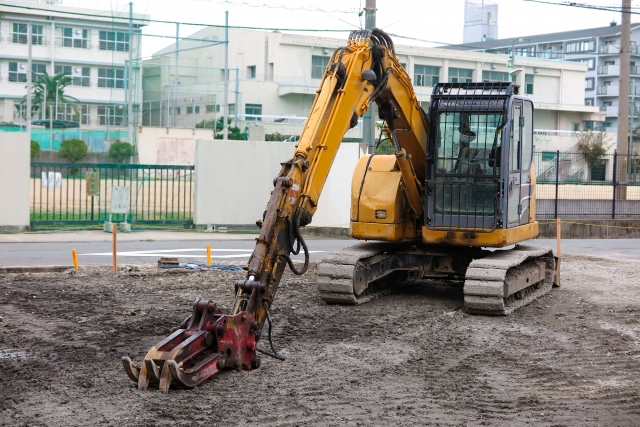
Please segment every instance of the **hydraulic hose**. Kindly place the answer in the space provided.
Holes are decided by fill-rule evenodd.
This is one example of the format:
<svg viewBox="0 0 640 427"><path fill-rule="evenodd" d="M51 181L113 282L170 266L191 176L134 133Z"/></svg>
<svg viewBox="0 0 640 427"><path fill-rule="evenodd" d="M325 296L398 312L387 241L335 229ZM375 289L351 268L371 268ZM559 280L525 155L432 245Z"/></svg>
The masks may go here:
<svg viewBox="0 0 640 427"><path fill-rule="evenodd" d="M292 224L290 223L291 226L289 231L290 235L290 249L292 254L297 255L301 245L304 252L305 258L304 264L301 270L298 270L293 263L290 256L286 254L281 254L282 257L284 257L292 272L297 275L303 275L307 271L309 264L309 255L308 248L305 241L301 234L300 229L300 213L296 213ZM293 243L296 239L298 246L294 252ZM293 234L293 238L292 239L291 234Z"/></svg>

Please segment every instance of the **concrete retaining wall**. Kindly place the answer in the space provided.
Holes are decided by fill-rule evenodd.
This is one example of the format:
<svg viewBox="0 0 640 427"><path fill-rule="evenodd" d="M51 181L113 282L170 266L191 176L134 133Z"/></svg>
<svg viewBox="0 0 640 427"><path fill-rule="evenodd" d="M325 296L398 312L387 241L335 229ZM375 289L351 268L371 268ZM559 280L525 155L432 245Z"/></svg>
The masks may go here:
<svg viewBox="0 0 640 427"><path fill-rule="evenodd" d="M28 231L30 224L29 210L30 196L29 180L30 168L30 139L28 134L24 132L0 132L0 232L11 232Z"/></svg>
<svg viewBox="0 0 640 427"><path fill-rule="evenodd" d="M560 218L569 219L579 219L598 218L607 219L611 217L613 212L613 200L587 200L589 199L576 200L558 199L558 210ZM615 212L616 214L616 219L637 218L640 216L640 200L616 200ZM538 219L543 220L546 216L539 215L542 213L549 214L548 218L553 217L555 210L555 200L551 199L537 199L537 207Z"/></svg>
<svg viewBox="0 0 640 427"><path fill-rule="evenodd" d="M563 220L561 227L561 237L564 239L611 239L640 238L640 219L634 220L616 219L618 220ZM540 220L540 238L556 238L556 223L545 220Z"/></svg>

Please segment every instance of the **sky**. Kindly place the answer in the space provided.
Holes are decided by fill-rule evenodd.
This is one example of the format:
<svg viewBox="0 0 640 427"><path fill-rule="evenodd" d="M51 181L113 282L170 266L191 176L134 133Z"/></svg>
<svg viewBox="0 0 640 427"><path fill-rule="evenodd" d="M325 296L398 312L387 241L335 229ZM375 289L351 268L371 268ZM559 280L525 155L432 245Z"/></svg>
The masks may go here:
<svg viewBox="0 0 640 427"><path fill-rule="evenodd" d="M349 30L364 27L364 17L358 17L358 12L366 5L364 0L151 0L133 0L134 12L147 14L152 19L196 23L224 25L225 11L229 11L229 25L287 29L301 29L346 30L342 32L309 33L327 37L346 39ZM390 33L434 42L428 43L394 37L395 44L431 46L462 43L464 22L464 0L377 0L377 26ZM615 12L537 3L523 0L494 0L498 5L498 38L517 38L546 33L607 26L612 20L621 23L621 14ZM63 5L105 10L128 11L129 0L63 0ZM146 57L172 43L170 39L145 36L142 55ZM171 24L153 23L144 28L144 34L175 36L175 26ZM581 4L609 7L620 7L621 0L581 0ZM181 25L181 36L187 36L197 31L200 27ZM640 14L640 0L632 0L632 6ZM631 22L640 22L640 15L632 15ZM547 0L551 2L561 2L561 0ZM302 8L313 10L294 10Z"/></svg>

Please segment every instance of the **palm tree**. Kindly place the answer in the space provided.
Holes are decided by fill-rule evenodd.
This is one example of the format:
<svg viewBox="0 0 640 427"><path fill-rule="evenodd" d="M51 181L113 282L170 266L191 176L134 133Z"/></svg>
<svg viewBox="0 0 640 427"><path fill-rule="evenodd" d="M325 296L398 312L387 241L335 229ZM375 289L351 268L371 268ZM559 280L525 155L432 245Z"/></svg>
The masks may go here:
<svg viewBox="0 0 640 427"><path fill-rule="evenodd" d="M55 106L56 98L60 104L70 104L74 110L77 117L80 117L80 111L77 105L79 101L75 98L65 94L65 88L72 84L72 77L62 72L52 76L45 71L33 81L32 92L32 107L45 108L45 118L48 119L50 114L50 110L49 106ZM26 103L26 96L22 100L22 104Z"/></svg>

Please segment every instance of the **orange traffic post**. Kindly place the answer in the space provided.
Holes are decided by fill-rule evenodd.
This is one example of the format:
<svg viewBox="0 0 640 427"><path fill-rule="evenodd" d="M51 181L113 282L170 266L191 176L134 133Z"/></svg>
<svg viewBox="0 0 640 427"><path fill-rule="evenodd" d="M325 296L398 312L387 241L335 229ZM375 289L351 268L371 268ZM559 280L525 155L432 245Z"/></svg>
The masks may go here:
<svg viewBox="0 0 640 427"><path fill-rule="evenodd" d="M561 219L558 217L556 221L556 225L557 243L557 255L555 256L560 257L561 255Z"/></svg>
<svg viewBox="0 0 640 427"><path fill-rule="evenodd" d="M113 272L117 274L117 228L115 223L114 223L112 228L113 242Z"/></svg>
<svg viewBox="0 0 640 427"><path fill-rule="evenodd" d="M74 269L78 270L79 267L78 262L77 253L75 249L72 249L72 255L74 267Z"/></svg>
<svg viewBox="0 0 640 427"><path fill-rule="evenodd" d="M211 265L211 248L210 244L207 244L207 265Z"/></svg>
<svg viewBox="0 0 640 427"><path fill-rule="evenodd" d="M560 275L561 253L561 219L558 217L556 221L557 246L557 248L555 259L555 269L554 282L554 286L560 286Z"/></svg>

